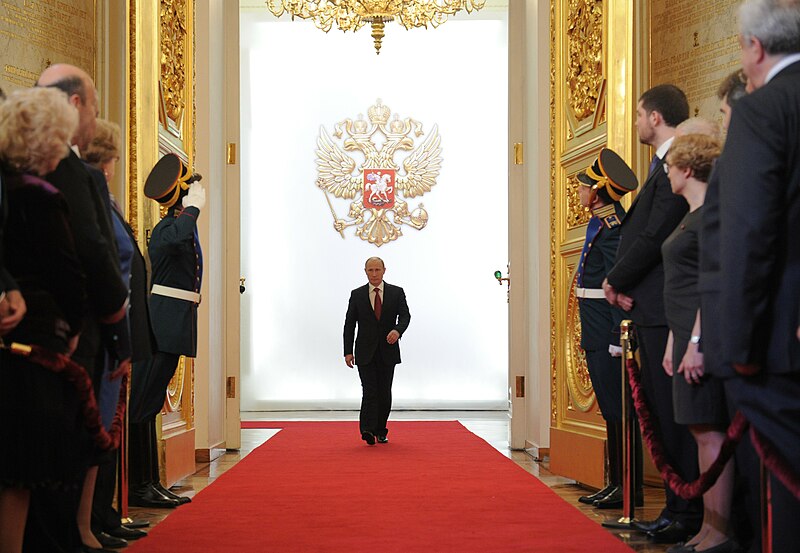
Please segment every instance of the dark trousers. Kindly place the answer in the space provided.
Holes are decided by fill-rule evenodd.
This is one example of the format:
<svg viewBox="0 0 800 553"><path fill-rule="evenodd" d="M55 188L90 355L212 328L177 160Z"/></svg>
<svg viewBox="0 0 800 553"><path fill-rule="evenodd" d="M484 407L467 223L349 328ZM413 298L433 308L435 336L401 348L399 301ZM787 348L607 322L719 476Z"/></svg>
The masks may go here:
<svg viewBox="0 0 800 553"><path fill-rule="evenodd" d="M795 374L781 375L762 375L751 378L736 377L725 380L725 390L732 411L741 410L758 432L772 443L796 474L800 474L800 375ZM773 552L796 551L800 542L800 501L790 493L777 478L771 476L770 483L772 496ZM739 444L736 454L737 467L746 495L734 499L744 503L750 524L754 531L751 552L761 551L760 542L760 460L750 439L748 432ZM734 510L740 509L741 504L734 506Z"/></svg>
<svg viewBox="0 0 800 553"><path fill-rule="evenodd" d="M361 432L367 431L379 436L384 436L388 433L387 424L392 404L392 385L395 366L384 363L379 351L377 349L375 355L368 364L358 365L358 369L362 387L362 399L359 419Z"/></svg>
<svg viewBox="0 0 800 553"><path fill-rule="evenodd" d="M105 532L118 528L121 524L121 516L113 506L113 500L116 488L119 451L117 450L99 465L92 506L91 525L94 533Z"/></svg>
<svg viewBox="0 0 800 553"><path fill-rule="evenodd" d="M136 363L132 370L129 415L130 422L143 422L154 418L162 409L167 388L177 368L180 356L176 354L161 352L157 352L150 360Z"/></svg>
<svg viewBox="0 0 800 553"><path fill-rule="evenodd" d="M663 370L662 361L666 346L669 331L667 326L636 327L641 363L641 384L653 417L658 427L658 434L662 442L667 459L679 475L687 482L695 481L699 476L698 456L696 443L687 426L675 424L672 396L672 380ZM699 528L703 517L703 508L702 499L686 500L675 494L665 481L666 508L661 514L672 520L678 520L687 525L690 529Z"/></svg>
<svg viewBox="0 0 800 553"><path fill-rule="evenodd" d="M146 422L131 423L129 429L129 457L128 476L129 490L133 495L149 485L160 481L158 462L158 454L155 424L155 415Z"/></svg>

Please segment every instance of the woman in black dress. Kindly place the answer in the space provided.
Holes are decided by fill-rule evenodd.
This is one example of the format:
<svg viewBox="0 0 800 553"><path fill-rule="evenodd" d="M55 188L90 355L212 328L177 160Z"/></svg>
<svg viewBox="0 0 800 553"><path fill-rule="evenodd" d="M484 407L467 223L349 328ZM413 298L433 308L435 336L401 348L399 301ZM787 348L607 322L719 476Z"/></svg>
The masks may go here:
<svg viewBox="0 0 800 553"><path fill-rule="evenodd" d="M3 242L5 266L16 281L27 304L27 313L17 327L2 338L6 345L13 342L36 345L55 353L70 354L77 345L81 321L86 308L85 280L75 252L65 201L57 190L38 176L51 172L68 151L68 141L78 125L78 114L60 90L49 88L33 88L14 92L0 105L0 172L8 206ZM0 455L0 551L21 551L31 489L62 489L75 488L80 485L82 474L79 397L75 387L63 377L21 356L2 349L0 353L0 444L13 450Z"/></svg>
<svg viewBox="0 0 800 553"><path fill-rule="evenodd" d="M726 435L727 414L721 382L704 374L703 356L700 345L700 298L698 288L699 232L708 178L714 163L721 151L721 143L716 137L700 134L688 134L676 138L670 148L664 167L669 176L673 193L683 196L689 205L689 212L662 245L665 279L664 296L665 310L670 332L663 360L664 370L672 377L675 423L688 425L698 445L698 464L701 472L705 472L717 457ZM716 553L735 551L737 546L730 538L729 520L733 482L733 463L729 462L715 485L703 495L704 507L703 524L699 532L684 545L675 546L668 551L675 553L712 551Z"/></svg>

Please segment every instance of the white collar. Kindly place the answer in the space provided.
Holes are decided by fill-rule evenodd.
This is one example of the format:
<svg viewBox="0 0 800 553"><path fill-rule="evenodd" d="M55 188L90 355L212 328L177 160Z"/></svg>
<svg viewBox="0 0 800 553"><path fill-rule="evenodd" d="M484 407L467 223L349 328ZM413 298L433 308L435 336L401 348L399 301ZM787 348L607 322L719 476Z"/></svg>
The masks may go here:
<svg viewBox="0 0 800 553"><path fill-rule="evenodd" d="M370 293L373 293L375 288L378 288L383 295L384 291L384 281L380 281L382 282L376 287L370 284L369 285L369 289Z"/></svg>
<svg viewBox="0 0 800 553"><path fill-rule="evenodd" d="M663 160L669 149L671 145L674 140L674 136L665 141L658 147L656 151L656 155L658 158Z"/></svg>
<svg viewBox="0 0 800 553"><path fill-rule="evenodd" d="M771 68L766 77L764 84L768 83L782 70L792 64L796 62L800 61L800 52L795 53L787 55L782 58Z"/></svg>

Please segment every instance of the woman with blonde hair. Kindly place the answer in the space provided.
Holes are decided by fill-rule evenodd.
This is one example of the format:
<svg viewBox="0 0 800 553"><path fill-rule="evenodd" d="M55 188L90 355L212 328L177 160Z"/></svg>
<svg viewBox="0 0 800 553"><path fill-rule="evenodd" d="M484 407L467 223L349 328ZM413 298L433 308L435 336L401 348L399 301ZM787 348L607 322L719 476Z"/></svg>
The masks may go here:
<svg viewBox="0 0 800 553"><path fill-rule="evenodd" d="M33 88L13 92L0 105L0 169L8 203L3 245L6 267L18 284L27 304L27 313L18 326L4 337L4 341L37 345L53 353L70 355L77 345L82 319L87 308L84 276L76 254L65 201L60 193L40 177L51 172L68 153L68 142L78 125L78 113L59 89ZM31 489L67 490L80 488L84 468L79 423L79 398L74 386L62 376L25 358L2 350L0 366L0 443L14 446L14 455L0 455L0 553L17 553L21 551Z"/></svg>
<svg viewBox="0 0 800 553"><path fill-rule="evenodd" d="M700 294L698 289L699 267L699 233L708 179L722 146L719 137L702 134L687 134L676 137L670 148L664 168L668 173L673 193L684 197L689 205L689 212L662 245L665 278L664 287L665 312L670 330L663 361L664 370L672 377L675 423L687 425L698 445L698 462L701 473L706 471L717 458L725 438L728 419L722 383L705 374L701 342ZM684 544L672 547L668 551L672 553L705 552L722 553L737 551L739 546L730 538L731 529L729 524L733 483L733 462L729 461L715 484L703 496L704 512L702 525L698 533Z"/></svg>

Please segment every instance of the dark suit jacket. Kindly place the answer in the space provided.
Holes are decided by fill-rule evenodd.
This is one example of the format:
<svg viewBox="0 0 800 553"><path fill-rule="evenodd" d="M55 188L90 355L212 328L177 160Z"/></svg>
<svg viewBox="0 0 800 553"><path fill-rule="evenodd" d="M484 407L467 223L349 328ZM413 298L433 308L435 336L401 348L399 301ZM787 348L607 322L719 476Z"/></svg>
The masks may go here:
<svg viewBox="0 0 800 553"><path fill-rule="evenodd" d="M130 327L132 354L131 359L133 363L149 359L156 351L155 347L156 343L151 324L148 297L148 277L146 263L132 230L121 214L117 214L122 222L129 239L133 246L133 256L131 265L130 286L130 308L128 316Z"/></svg>
<svg viewBox="0 0 800 553"><path fill-rule="evenodd" d="M153 229L148 247L152 273L152 283L188 291L199 292L202 278L202 257L196 231L196 223L200 210L195 207L184 208L176 217L176 210L172 209ZM162 352L195 357L197 348L197 303L150 293L150 315L158 351Z"/></svg>
<svg viewBox="0 0 800 553"><path fill-rule="evenodd" d="M3 230L8 213L7 202L7 184L4 180L6 176L1 166L0 169L0 292L18 289L18 285L5 267L3 260L4 256L3 249Z"/></svg>
<svg viewBox="0 0 800 553"><path fill-rule="evenodd" d="M617 290L634 298L634 306L630 317L639 326L666 326L663 297L664 279L661 251L661 245L679 223L688 210L688 205L683 198L672 193L668 177L659 164L645 182L622 222L620 243L614 268L607 275L608 282Z"/></svg>
<svg viewBox="0 0 800 553"><path fill-rule="evenodd" d="M352 354L355 339L355 362L362 366L372 361L376 351L380 349L381 357L386 364L401 364L399 341L394 344L388 344L386 338L391 330L397 330L402 337L410 322L410 315L403 288L384 282L384 291L382 300L381 319L377 320L370 301L370 284L365 285L352 291L350 297L344 325L344 355ZM358 326L358 335L354 334Z"/></svg>
<svg viewBox="0 0 800 553"><path fill-rule="evenodd" d="M121 278L118 259L113 242L113 235L106 206L93 181L92 177L76 154L71 149L67 158L61 161L56 170L44 178L52 184L63 194L69 209L70 225L73 230L78 255L86 273L89 301L95 314L102 317L112 314L119 310L128 296L128 291Z"/></svg>
<svg viewBox="0 0 800 553"><path fill-rule="evenodd" d="M721 343L723 361L727 363L756 363L769 373L795 373L800 371L800 343L796 337L800 293L800 61L779 72L769 83L738 101L734 108L724 151L718 162L721 184L719 192L720 214L720 304L723 329Z"/></svg>

